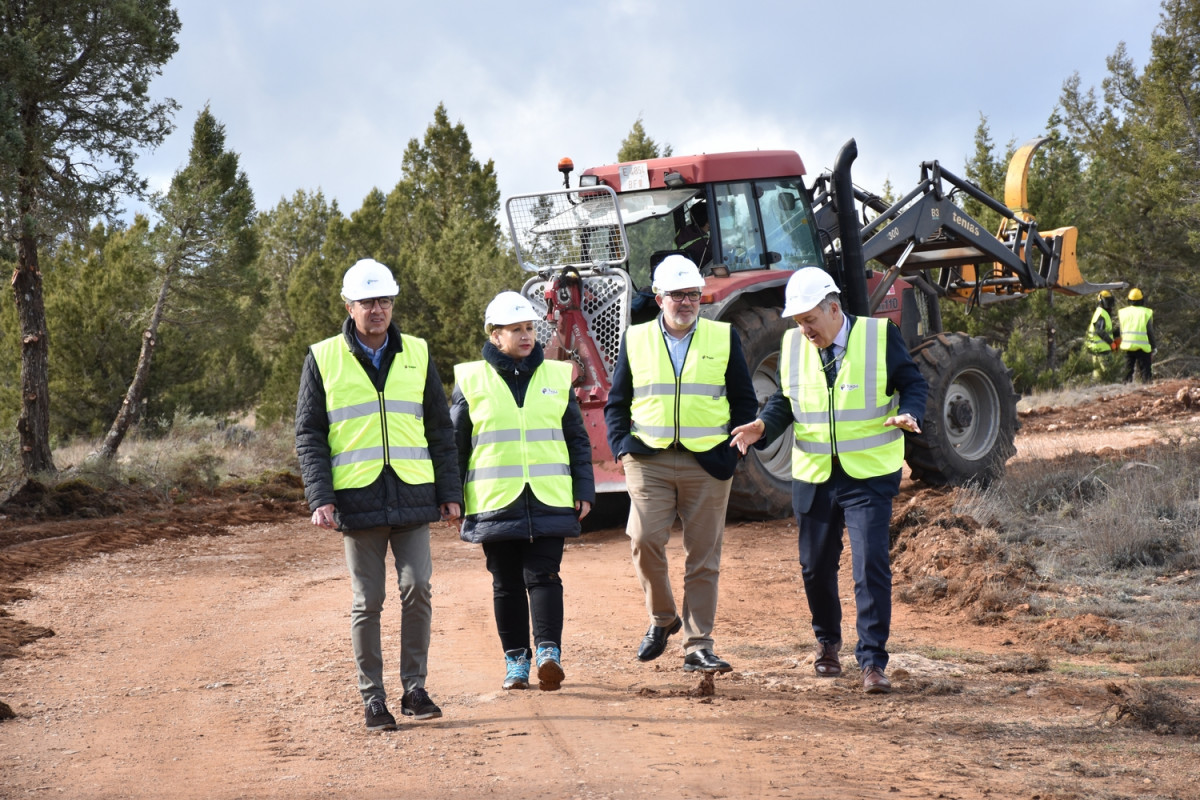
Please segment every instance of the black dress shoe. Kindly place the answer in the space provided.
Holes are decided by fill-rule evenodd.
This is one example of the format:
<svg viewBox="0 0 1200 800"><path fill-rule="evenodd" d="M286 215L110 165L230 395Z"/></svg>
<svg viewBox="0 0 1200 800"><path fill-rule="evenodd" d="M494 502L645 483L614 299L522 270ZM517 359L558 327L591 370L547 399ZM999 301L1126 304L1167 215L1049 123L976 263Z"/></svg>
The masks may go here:
<svg viewBox="0 0 1200 800"><path fill-rule="evenodd" d="M679 631L682 626L682 620L677 616L674 621L666 626L651 625L641 643L638 649L637 658L642 661L650 661L656 659L664 652L669 636Z"/></svg>
<svg viewBox="0 0 1200 800"><path fill-rule="evenodd" d="M709 649L700 649L685 656L683 669L687 672L698 671L711 673L715 672L726 673L732 670L731 665L718 657Z"/></svg>

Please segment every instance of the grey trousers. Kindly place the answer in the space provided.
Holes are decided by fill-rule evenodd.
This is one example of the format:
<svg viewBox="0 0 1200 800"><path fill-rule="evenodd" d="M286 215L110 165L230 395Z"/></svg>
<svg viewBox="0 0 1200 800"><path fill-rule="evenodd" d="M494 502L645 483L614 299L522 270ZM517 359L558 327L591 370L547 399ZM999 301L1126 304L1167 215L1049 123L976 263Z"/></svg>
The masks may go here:
<svg viewBox="0 0 1200 800"><path fill-rule="evenodd" d="M684 653L713 648L712 634L717 608L720 562L726 511L732 481L712 478L687 451L667 450L653 455L626 455L621 458L632 505L626 533L630 536L633 563L645 595L647 609L652 625L668 626L676 617L676 605L671 586L666 549L676 515L682 522L682 539L685 559L683 600L681 612Z"/></svg>
<svg viewBox="0 0 1200 800"><path fill-rule="evenodd" d="M357 666L358 684L365 705L375 698L385 700L380 618L385 598L387 548L390 543L397 572L401 606L400 645L401 680L405 692L425 686L432 617L431 588L432 565L429 528L426 523L410 528L377 527L344 533L345 555L352 581L351 636Z"/></svg>

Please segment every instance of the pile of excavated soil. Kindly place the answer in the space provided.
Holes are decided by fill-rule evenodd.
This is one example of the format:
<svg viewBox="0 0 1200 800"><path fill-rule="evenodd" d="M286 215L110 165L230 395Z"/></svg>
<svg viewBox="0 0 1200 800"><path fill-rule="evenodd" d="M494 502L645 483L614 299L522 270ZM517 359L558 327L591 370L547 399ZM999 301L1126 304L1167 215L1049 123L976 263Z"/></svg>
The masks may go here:
<svg viewBox="0 0 1200 800"><path fill-rule="evenodd" d="M1028 563L1013 561L1005 555L1012 550L1000 546L996 532L981 525L974 519L954 510L958 489L924 489L916 492L904 502L896 505L891 523L892 565L897 598L916 605L937 606L966 611L970 619L982 623L1006 618L1038 583L1037 574Z"/></svg>

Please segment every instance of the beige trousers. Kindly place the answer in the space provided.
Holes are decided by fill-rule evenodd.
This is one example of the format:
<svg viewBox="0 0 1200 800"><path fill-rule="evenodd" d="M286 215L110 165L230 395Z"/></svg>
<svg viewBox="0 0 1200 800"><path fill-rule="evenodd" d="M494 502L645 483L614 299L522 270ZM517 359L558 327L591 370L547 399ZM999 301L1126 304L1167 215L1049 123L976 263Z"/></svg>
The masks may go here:
<svg viewBox="0 0 1200 800"><path fill-rule="evenodd" d="M683 602L681 611L684 653L713 648L712 632L716 614L721 548L731 480L718 480L705 471L687 450L667 450L650 455L625 455L622 459L631 505L627 533L631 540L632 560L645 594L647 609L653 625L667 626L676 618L677 611L670 580L666 550L676 516L681 520L685 561Z"/></svg>

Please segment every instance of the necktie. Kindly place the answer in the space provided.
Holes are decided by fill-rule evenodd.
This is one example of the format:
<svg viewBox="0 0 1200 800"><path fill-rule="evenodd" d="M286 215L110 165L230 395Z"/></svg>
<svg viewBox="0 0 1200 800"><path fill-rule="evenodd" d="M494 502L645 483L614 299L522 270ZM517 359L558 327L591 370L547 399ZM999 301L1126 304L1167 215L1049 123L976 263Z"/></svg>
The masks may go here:
<svg viewBox="0 0 1200 800"><path fill-rule="evenodd" d="M824 369L826 379L829 386L833 385L836 370L835 357L833 351L833 344L828 347L819 350Z"/></svg>

